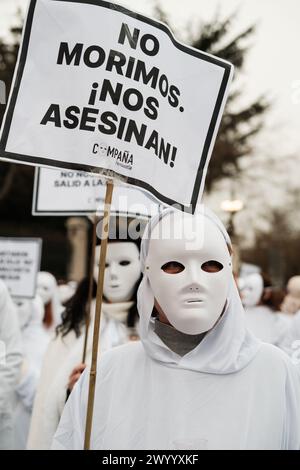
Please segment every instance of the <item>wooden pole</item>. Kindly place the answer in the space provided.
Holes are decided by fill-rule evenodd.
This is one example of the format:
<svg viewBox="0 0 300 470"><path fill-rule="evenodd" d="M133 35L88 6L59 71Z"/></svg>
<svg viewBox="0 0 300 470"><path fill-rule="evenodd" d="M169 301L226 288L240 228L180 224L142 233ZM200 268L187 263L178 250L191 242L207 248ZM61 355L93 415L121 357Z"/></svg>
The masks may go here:
<svg viewBox="0 0 300 470"><path fill-rule="evenodd" d="M103 290L104 276L109 228L111 203L113 190L113 181L109 180L107 183L104 209L104 213L102 229L99 269L97 288L94 328L92 352L92 357L89 381L89 387L87 409L85 433L84 446L84 450L89 450L92 427L92 423L94 403L95 390L97 367L97 362L99 338L100 324L102 304Z"/></svg>
<svg viewBox="0 0 300 470"><path fill-rule="evenodd" d="M97 238L97 227L98 219L96 213L93 222L93 233L92 240L91 257L90 261L89 280L88 300L87 301L85 315L85 334L83 352L82 359L82 363L85 363L86 355L87 344L89 331L91 310L92 298L93 294L94 274L95 254Z"/></svg>

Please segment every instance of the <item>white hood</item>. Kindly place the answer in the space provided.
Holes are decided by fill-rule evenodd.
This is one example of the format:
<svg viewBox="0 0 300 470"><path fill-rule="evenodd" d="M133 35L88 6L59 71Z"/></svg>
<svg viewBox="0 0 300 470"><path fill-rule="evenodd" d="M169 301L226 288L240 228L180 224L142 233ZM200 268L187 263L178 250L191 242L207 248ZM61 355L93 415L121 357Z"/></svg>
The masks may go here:
<svg viewBox="0 0 300 470"><path fill-rule="evenodd" d="M214 328L210 331L196 348L182 357L169 349L154 332L154 320L151 316L154 305L154 296L145 269L145 262L148 252L152 231L162 218L171 213L173 209L167 209L160 214L152 218L145 231L141 247L141 262L144 275L138 291L138 309L140 316L140 337L147 354L157 361L179 368L214 374L227 374L238 371L248 365L255 356L259 349L261 344L246 328L244 311L233 275L231 282L226 308L222 316ZM231 245L230 239L224 227L218 218L206 208L202 208L203 215L213 221L224 237L227 244Z"/></svg>

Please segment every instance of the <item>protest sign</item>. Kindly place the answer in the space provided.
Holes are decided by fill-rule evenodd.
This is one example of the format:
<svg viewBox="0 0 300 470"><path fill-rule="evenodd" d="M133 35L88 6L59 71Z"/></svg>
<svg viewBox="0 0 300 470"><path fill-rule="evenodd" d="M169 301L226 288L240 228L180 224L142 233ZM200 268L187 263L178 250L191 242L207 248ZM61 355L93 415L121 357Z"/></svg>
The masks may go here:
<svg viewBox="0 0 300 470"><path fill-rule="evenodd" d="M0 278L6 285L12 298L26 299L35 297L36 288L37 274L40 268L41 250L42 243L41 239L35 238L8 238L0 237Z"/></svg>
<svg viewBox="0 0 300 470"><path fill-rule="evenodd" d="M99 173L107 171L125 178L127 183L142 187L167 204L177 204L180 209L194 212L198 199L202 192L208 164L224 107L233 68L231 64L178 42L166 25L128 10L115 4L99 0L31 0L12 91L3 125L0 143L1 158L29 164L64 168Z"/></svg>
<svg viewBox="0 0 300 470"><path fill-rule="evenodd" d="M36 216L55 216L59 215L66 216L75 216L92 214L97 212L99 215L103 214L106 187L105 182L101 179L88 173L80 171L60 170L44 168L36 168L35 175L32 210L32 214ZM154 199L149 193L145 193L141 190L129 185L115 186L112 200L111 215L129 217L148 218L158 213L161 206L158 200Z"/></svg>

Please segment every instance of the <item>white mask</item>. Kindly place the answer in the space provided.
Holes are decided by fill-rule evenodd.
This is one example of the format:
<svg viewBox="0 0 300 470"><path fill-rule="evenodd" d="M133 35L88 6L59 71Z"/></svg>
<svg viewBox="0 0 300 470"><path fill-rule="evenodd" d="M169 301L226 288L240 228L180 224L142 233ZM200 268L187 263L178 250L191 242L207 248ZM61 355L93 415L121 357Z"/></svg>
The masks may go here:
<svg viewBox="0 0 300 470"><path fill-rule="evenodd" d="M54 295L57 284L55 279L53 275L47 272L39 272L38 274L37 281L37 285L36 294L40 296L45 306L46 305L52 300L52 299Z"/></svg>
<svg viewBox="0 0 300 470"><path fill-rule="evenodd" d="M254 273L242 279L242 282L239 282L239 285L242 302L245 307L253 307L257 305L260 301L262 296L264 287L263 280L262 276L258 273Z"/></svg>
<svg viewBox="0 0 300 470"><path fill-rule="evenodd" d="M187 334L199 334L209 331L215 324L221 315L226 303L232 272L231 258L224 237L214 223L204 216L199 214L195 216L179 213L173 213L164 218L154 229L151 236L148 255L146 261L146 272L155 298L171 325L177 330ZM181 238L171 237L165 238L161 233L165 227L170 234L170 226L174 229L175 234L182 233ZM191 221L197 225L196 230L191 228ZM218 272L206 272L213 268Z"/></svg>
<svg viewBox="0 0 300 470"><path fill-rule="evenodd" d="M104 277L104 282L103 293L105 298L110 302L122 302L130 300L132 298L136 284L140 276L141 272L139 257L139 251L136 245L132 242L115 242L107 244L106 267ZM97 282L98 278L100 253L101 247L97 245L95 255L94 278Z"/></svg>

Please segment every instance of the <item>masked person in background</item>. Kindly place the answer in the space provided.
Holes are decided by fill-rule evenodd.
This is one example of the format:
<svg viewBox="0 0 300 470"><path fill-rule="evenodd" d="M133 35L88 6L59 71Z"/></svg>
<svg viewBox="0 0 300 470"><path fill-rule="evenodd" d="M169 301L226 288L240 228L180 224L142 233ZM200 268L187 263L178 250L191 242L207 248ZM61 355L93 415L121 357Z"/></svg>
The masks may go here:
<svg viewBox="0 0 300 470"><path fill-rule="evenodd" d="M275 289L266 275L258 273L254 273L240 279L240 291L241 297L245 310L247 327L256 337L265 342L273 344L278 346L281 342L289 326L289 322L279 310L280 304L283 297L279 289Z"/></svg>
<svg viewBox="0 0 300 470"><path fill-rule="evenodd" d="M103 293L103 312L101 330L101 338L103 350L128 342L132 338L136 339L137 334L136 327L138 318L136 302L136 297L137 289L141 276L141 271L139 257L139 248L137 244L131 241L119 241L117 240L108 242L105 271ZM96 250L95 260L94 279L98 280L100 253L100 245Z"/></svg>
<svg viewBox="0 0 300 470"><path fill-rule="evenodd" d="M37 385L39 380L43 357L49 342L49 336L43 327L44 306L41 298L37 296L34 300L25 300L17 304L18 317L22 335L23 361L19 381L15 390L14 401L14 449L25 449L28 435L30 421Z"/></svg>
<svg viewBox="0 0 300 470"><path fill-rule="evenodd" d="M22 349L21 336L16 309L11 299L7 289L3 282L0 280L0 450L13 449L13 405L12 400L15 388L18 382L22 360Z"/></svg>
<svg viewBox="0 0 300 470"><path fill-rule="evenodd" d="M289 324L290 325L279 345L280 348L282 349L291 357L292 361L297 367L300 373L300 311L293 316Z"/></svg>
<svg viewBox="0 0 300 470"><path fill-rule="evenodd" d="M43 320L44 328L52 335L57 325L61 323L61 316L64 308L60 302L58 287L55 277L51 273L42 271L38 273L37 282L37 294L42 298L44 305L44 315Z"/></svg>
<svg viewBox="0 0 300 470"><path fill-rule="evenodd" d="M300 311L300 276L294 276L288 281L287 288L287 293L281 306L281 310L285 315L290 317Z"/></svg>
<svg viewBox="0 0 300 470"><path fill-rule="evenodd" d="M62 282L62 283L58 285L59 299L61 304L64 305L75 293L77 287L77 283L73 281L74 282L70 281L71 282Z"/></svg>
<svg viewBox="0 0 300 470"><path fill-rule="evenodd" d="M272 345L262 343L246 330L243 308L232 273L229 238L221 222L211 213L207 211L194 217L167 209L159 216L152 218L144 235L141 248L141 262L144 275L138 291L138 303L141 342L132 342L104 353L100 359L97 375L91 443L90 449L298 449L300 440L300 386L297 371L283 352ZM87 369L77 383L67 402L52 445L53 449L83 449L89 378ZM180 227L184 229L180 237L172 236ZM197 222L196 230L191 230L191 224Z"/></svg>
<svg viewBox="0 0 300 470"><path fill-rule="evenodd" d="M138 339L137 325L138 317L136 302L136 295L141 276L139 257L139 249L134 242L109 242L107 252L103 291L103 302L102 306L101 327L100 331L101 335L101 352L116 346ZM68 390L70 393L85 368L85 364L77 364L70 374L68 384ZM100 245L96 250L94 275L94 279L98 279L100 252ZM73 353L70 362L74 363L75 357L79 357L83 345L78 344ZM87 349L88 362L90 362L92 351L92 336L90 336Z"/></svg>
<svg viewBox="0 0 300 470"><path fill-rule="evenodd" d="M135 325L137 320L136 293L141 274L139 258L139 250L137 244L128 240L118 241L111 240L108 244L104 284L104 301L102 307L101 332L100 346L103 351L127 342L136 337ZM32 430L28 444L28 449L49 449L63 409L68 394L86 365L81 363L84 343L84 334L78 336L72 345L64 362L51 382L47 382L47 388L43 387L44 391L42 401L40 398L40 409L34 425L32 422ZM92 351L93 325L95 306L96 284L100 254L100 246L97 246L95 256L93 301L91 308L91 323L88 338L86 353L86 363L90 363ZM69 311L69 318L77 319L75 324L79 325L79 317L81 322L80 333L84 330L83 326L85 321L84 310L79 307L86 304L88 288L85 295L80 302L73 302L72 307ZM75 311L79 312L75 317Z"/></svg>

